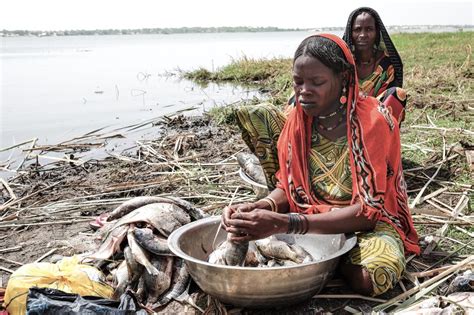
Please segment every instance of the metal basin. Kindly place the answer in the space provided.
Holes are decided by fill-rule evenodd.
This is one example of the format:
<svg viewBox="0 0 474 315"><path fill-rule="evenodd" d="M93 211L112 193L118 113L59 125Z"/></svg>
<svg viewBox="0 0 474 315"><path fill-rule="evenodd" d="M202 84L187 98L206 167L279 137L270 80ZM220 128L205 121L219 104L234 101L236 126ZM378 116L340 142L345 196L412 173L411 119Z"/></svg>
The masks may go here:
<svg viewBox="0 0 474 315"><path fill-rule="evenodd" d="M340 256L349 251L356 243L355 235L347 236L343 234L331 235L295 235L279 234L276 238L283 239L291 243L295 242L300 245L313 255L316 261L289 267L274 267L268 268L224 266L207 263L207 258L212 251L212 244L216 231L219 227L221 217L214 216L196 221L186 225L174 231L168 238L168 245L173 253L184 259L194 280L204 292L219 299L220 301L238 306L251 307L273 307L300 302L310 298L319 292L331 278L338 263ZM215 244L220 244L226 237L226 231L221 229Z"/></svg>

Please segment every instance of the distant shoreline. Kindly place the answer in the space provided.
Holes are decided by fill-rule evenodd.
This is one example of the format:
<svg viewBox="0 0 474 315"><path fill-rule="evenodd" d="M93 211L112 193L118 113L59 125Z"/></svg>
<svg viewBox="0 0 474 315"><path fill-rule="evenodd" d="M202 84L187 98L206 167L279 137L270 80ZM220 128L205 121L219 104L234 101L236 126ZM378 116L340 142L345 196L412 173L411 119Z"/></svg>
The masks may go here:
<svg viewBox="0 0 474 315"><path fill-rule="evenodd" d="M316 31L320 32L329 31L344 31L345 27L300 28L257 27L242 27L191 27L169 28L153 28L131 29L75 30L35 31L29 30L5 30L0 31L0 37L7 37L30 36L40 37L53 36L79 36L84 35L88 36L103 35L126 35L149 34L177 34L200 33L225 33L248 32L275 32L310 31ZM390 32L405 32L413 30L428 31L438 30L450 28L459 31L470 31L474 30L474 25L397 25L386 27Z"/></svg>

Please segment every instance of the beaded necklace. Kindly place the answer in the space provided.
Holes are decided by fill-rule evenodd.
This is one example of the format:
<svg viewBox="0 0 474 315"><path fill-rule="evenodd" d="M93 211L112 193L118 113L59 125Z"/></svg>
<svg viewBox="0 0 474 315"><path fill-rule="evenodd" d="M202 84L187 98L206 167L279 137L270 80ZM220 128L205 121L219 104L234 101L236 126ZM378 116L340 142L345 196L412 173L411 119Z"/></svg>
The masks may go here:
<svg viewBox="0 0 474 315"><path fill-rule="evenodd" d="M329 131L333 130L339 126L345 117L346 111L345 107L341 112L341 114L338 120L335 125L327 127L323 125L319 122L319 118L317 121L317 124L320 129L325 131Z"/></svg>
<svg viewBox="0 0 474 315"><path fill-rule="evenodd" d="M338 112L343 111L344 111L345 104L340 104L340 106L334 111L327 115L319 115L318 118L320 120L324 120L332 117L336 115Z"/></svg>

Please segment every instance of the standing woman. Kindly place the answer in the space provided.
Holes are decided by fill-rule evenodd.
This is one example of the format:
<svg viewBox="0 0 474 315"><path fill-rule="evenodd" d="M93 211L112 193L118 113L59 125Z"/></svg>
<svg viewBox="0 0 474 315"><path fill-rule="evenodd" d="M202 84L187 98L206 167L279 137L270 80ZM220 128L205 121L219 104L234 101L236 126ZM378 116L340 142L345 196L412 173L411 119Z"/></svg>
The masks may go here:
<svg viewBox="0 0 474 315"><path fill-rule="evenodd" d="M367 7L361 7L352 12L349 17L343 38L351 49L355 59L357 72L359 79L359 88L365 95L379 98L386 105L387 105L398 122L404 121L404 112L406 104L406 92L402 89L403 81L403 66L402 61L381 19L376 11Z"/></svg>
<svg viewBox="0 0 474 315"><path fill-rule="evenodd" d="M268 196L255 202L225 207L222 218L226 231L233 234L232 241L237 242L259 239L278 233L310 233L331 234L357 232L357 245L342 259L341 270L344 277L354 290L364 295L380 295L397 284L406 265L405 254L419 253L418 240L407 203L407 197L401 161L399 128L386 106L374 98L360 94L354 60L346 43L337 36L326 34L307 37L297 49L293 61L293 83L295 95L295 104L286 116L270 104L240 108L237 113L238 121L245 141L253 153L258 157L266 175L268 185L272 190Z"/></svg>

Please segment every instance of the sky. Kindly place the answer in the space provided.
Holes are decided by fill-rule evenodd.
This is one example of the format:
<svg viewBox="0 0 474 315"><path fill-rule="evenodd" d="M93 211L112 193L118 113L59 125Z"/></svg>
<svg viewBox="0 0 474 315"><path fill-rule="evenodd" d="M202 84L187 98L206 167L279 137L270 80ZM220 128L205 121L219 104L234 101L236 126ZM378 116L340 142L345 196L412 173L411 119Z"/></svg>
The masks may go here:
<svg viewBox="0 0 474 315"><path fill-rule="evenodd" d="M398 0L394 1L378 0L309 0L287 1L263 0L111 0L3 0L0 12L0 29L15 30L61 30L84 29L124 29L147 28L186 27L248 26L255 27L274 26L282 28L313 28L333 26L345 26L349 13L357 7L366 6L374 8L380 15L386 26L395 25L474 25L473 1L457 0Z"/></svg>

